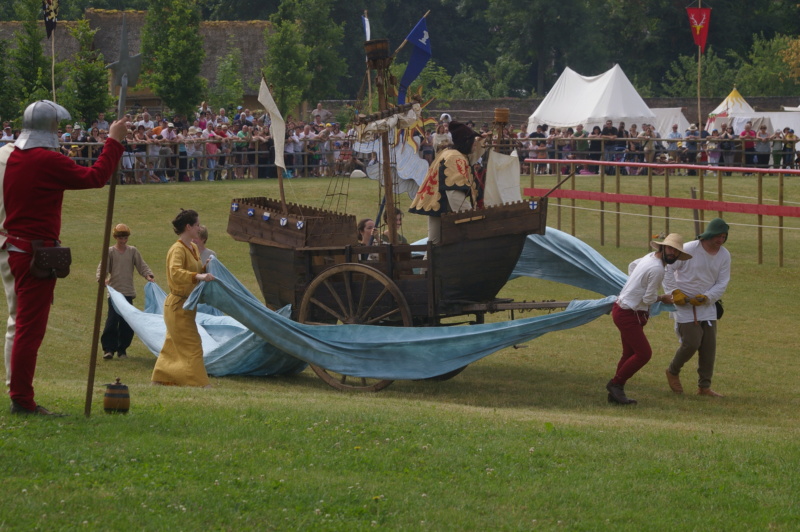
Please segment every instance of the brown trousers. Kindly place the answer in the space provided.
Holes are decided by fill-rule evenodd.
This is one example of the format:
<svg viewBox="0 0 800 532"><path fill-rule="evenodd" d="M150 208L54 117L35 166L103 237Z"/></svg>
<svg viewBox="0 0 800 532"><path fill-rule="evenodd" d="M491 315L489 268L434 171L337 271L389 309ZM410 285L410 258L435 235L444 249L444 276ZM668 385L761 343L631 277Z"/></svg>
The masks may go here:
<svg viewBox="0 0 800 532"><path fill-rule="evenodd" d="M717 321L703 321L696 323L692 322L676 324L676 330L681 342L669 367L669 372L674 375L678 375L685 363L689 361L697 351L698 355L698 388L710 388L714 369L716 349Z"/></svg>

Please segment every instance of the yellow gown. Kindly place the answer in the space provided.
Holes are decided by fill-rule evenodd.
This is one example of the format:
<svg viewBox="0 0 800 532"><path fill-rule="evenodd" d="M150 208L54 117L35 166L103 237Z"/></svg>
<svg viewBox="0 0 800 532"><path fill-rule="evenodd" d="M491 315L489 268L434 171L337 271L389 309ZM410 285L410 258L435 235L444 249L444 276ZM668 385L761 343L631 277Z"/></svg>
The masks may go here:
<svg viewBox="0 0 800 532"><path fill-rule="evenodd" d="M204 386L210 384L204 364L201 339L195 321L196 311L183 309L185 301L197 283L194 275L204 272L204 267L200 261L198 248L192 242L191 249L179 240L169 250L166 261L169 292L165 300L163 313L167 331L165 342L158 357L152 376L152 381L164 384L187 386Z"/></svg>

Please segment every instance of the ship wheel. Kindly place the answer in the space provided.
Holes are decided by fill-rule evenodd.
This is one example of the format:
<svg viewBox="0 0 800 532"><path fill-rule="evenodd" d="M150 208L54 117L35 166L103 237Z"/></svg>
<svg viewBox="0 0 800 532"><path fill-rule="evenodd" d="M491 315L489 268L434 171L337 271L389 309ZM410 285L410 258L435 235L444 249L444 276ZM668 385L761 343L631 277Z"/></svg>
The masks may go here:
<svg viewBox="0 0 800 532"><path fill-rule="evenodd" d="M404 296L395 283L382 272L368 265L355 263L346 263L332 266L319 274L308 286L301 301L298 317L300 323L324 325L350 324L412 326L412 318L410 309ZM392 380L348 376L311 364L313 371L325 382L336 389L360 391L378 391L390 385Z"/></svg>

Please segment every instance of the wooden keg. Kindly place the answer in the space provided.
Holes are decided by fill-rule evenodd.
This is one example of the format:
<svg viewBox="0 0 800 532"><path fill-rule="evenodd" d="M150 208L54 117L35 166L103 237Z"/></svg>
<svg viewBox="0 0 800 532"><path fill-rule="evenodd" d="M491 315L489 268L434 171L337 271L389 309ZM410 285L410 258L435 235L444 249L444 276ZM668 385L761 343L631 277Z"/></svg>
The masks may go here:
<svg viewBox="0 0 800 532"><path fill-rule="evenodd" d="M494 114L495 118L494 119L495 123L507 124L509 122L510 112L509 108L494 108Z"/></svg>
<svg viewBox="0 0 800 532"><path fill-rule="evenodd" d="M382 60L389 58L389 43L388 39L377 39L373 40L365 41L365 49L367 57L370 61Z"/></svg>
<svg viewBox="0 0 800 532"><path fill-rule="evenodd" d="M120 382L120 378L116 378L116 382L112 384L106 384L106 391L104 397L104 409L106 413L118 413L127 414L130 407L130 399L128 387Z"/></svg>

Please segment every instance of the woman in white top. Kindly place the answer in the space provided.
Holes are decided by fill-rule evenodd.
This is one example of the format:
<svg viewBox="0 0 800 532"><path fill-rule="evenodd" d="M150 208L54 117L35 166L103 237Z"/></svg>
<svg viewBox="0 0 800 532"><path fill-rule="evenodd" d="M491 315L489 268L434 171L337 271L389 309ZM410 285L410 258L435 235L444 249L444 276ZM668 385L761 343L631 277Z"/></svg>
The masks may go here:
<svg viewBox="0 0 800 532"><path fill-rule="evenodd" d="M434 149L437 154L443 148L448 146L452 144L452 137L448 130L446 124L440 124L437 128L436 132L433 136L433 143Z"/></svg>

